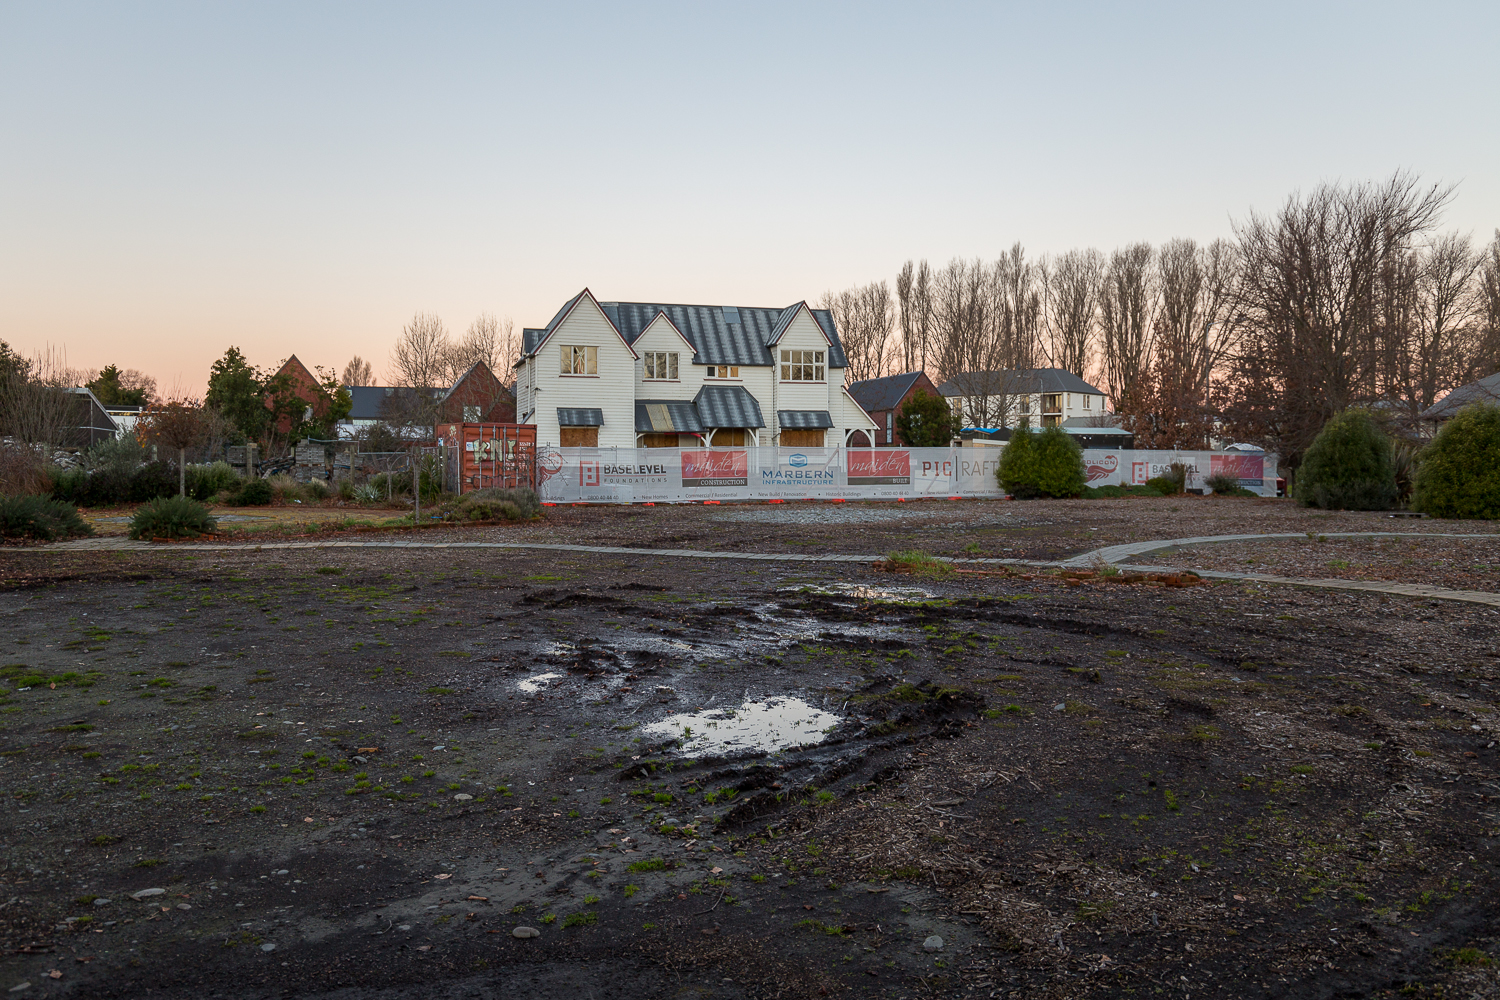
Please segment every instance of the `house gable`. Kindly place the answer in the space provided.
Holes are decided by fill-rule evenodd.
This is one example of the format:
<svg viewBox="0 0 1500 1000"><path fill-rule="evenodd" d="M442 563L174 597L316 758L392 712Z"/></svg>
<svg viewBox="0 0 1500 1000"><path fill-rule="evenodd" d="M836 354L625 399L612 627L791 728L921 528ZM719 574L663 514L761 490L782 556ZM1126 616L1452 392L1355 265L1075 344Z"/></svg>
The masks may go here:
<svg viewBox="0 0 1500 1000"><path fill-rule="evenodd" d="M540 333L535 346L528 353L534 356L553 338L557 331L568 326L571 319L576 329L576 316L581 307L595 315L606 324L633 359L637 356L629 341L623 336L614 322L602 308L589 290L585 288L566 305Z"/></svg>

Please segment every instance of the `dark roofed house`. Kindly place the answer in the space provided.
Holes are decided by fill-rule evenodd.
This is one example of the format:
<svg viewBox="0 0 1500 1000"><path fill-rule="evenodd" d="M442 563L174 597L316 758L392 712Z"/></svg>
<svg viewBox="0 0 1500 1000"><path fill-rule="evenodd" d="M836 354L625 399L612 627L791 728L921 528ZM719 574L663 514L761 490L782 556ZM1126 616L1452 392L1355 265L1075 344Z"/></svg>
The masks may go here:
<svg viewBox="0 0 1500 1000"><path fill-rule="evenodd" d="M1479 380L1457 388L1419 415L1420 420L1431 423L1434 431L1445 422L1455 416L1464 406L1477 402L1500 405L1500 371Z"/></svg>
<svg viewBox="0 0 1500 1000"><path fill-rule="evenodd" d="M870 443L877 447L906 445L894 423L901 406L918 391L941 395L923 370L895 375L855 382L849 386L848 392L875 422L875 440Z"/></svg>

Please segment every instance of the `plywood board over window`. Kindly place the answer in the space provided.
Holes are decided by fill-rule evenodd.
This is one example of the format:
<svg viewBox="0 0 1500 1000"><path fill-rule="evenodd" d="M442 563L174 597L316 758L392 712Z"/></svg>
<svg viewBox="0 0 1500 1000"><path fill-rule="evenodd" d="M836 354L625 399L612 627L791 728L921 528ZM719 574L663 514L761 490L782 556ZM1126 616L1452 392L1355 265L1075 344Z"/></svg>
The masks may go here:
<svg viewBox="0 0 1500 1000"><path fill-rule="evenodd" d="M783 429L780 434L780 447L819 448L823 447L825 440L825 429Z"/></svg>
<svg viewBox="0 0 1500 1000"><path fill-rule="evenodd" d="M643 433L640 439L640 448L676 448L680 447L679 435L672 433Z"/></svg>
<svg viewBox="0 0 1500 1000"><path fill-rule="evenodd" d="M598 447L599 427L560 427L560 447Z"/></svg>
<svg viewBox="0 0 1500 1000"><path fill-rule="evenodd" d="M714 447L743 447L754 442L744 429L728 429L722 428L714 431L710 444Z"/></svg>

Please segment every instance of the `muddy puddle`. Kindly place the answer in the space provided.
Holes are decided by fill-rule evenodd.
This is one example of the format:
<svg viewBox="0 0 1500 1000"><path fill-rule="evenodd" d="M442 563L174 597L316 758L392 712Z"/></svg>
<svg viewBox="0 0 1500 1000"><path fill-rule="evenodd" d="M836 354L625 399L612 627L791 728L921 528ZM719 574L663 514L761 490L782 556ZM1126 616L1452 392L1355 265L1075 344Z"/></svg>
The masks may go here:
<svg viewBox="0 0 1500 1000"><path fill-rule="evenodd" d="M880 587L863 584L837 582L831 583L779 589L777 593L850 597L858 600L910 602L934 599L936 595L931 591L916 587Z"/></svg>
<svg viewBox="0 0 1500 1000"><path fill-rule="evenodd" d="M676 714L643 727L643 732L663 738L681 740L676 751L684 755L715 756L749 752L769 752L823 742L842 720L837 716L821 710L798 698L783 697L744 702L737 708Z"/></svg>

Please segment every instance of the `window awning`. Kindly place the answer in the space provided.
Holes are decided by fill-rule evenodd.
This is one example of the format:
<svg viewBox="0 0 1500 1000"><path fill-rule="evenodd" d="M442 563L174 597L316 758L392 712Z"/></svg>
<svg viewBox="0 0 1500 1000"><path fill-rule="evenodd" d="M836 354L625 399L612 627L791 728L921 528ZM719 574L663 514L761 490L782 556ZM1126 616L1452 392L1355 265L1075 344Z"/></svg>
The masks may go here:
<svg viewBox="0 0 1500 1000"><path fill-rule="evenodd" d="M702 433L704 428L696 407L691 400L638 400L635 405L635 428L637 433Z"/></svg>
<svg viewBox="0 0 1500 1000"><path fill-rule="evenodd" d="M805 411L784 411L777 411L778 422L783 429L830 429L834 427L834 423L829 412L825 410Z"/></svg>
<svg viewBox="0 0 1500 1000"><path fill-rule="evenodd" d="M559 427L598 427L604 424L602 409L598 408L565 408L559 407L557 411Z"/></svg>
<svg viewBox="0 0 1500 1000"><path fill-rule="evenodd" d="M765 427L758 402L743 386L704 386L694 399L703 429L745 429Z"/></svg>

